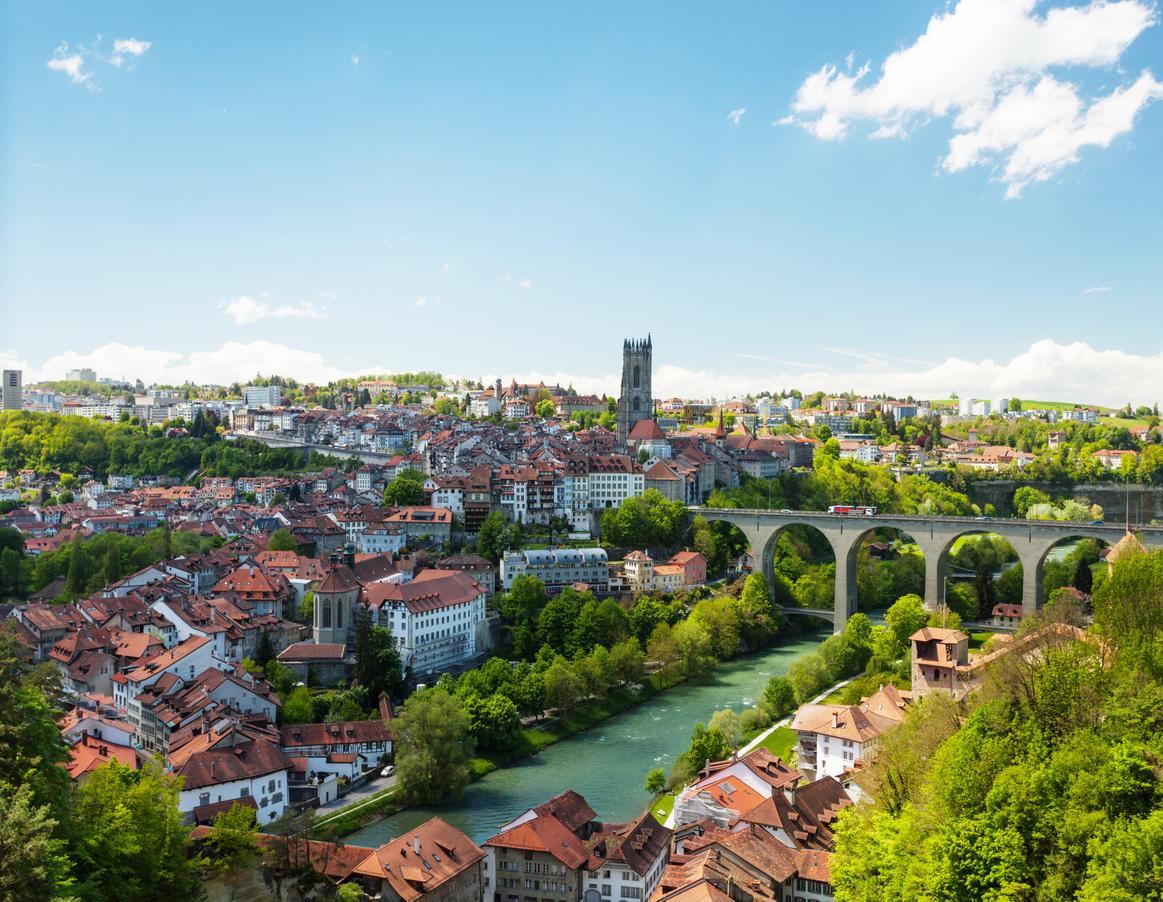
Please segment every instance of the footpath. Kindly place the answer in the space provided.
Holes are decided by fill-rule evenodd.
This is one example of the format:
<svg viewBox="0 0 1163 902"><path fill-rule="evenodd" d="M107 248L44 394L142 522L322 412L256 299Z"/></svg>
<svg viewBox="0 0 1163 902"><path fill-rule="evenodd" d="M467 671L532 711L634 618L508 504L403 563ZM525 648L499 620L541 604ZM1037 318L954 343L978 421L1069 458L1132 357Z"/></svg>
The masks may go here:
<svg viewBox="0 0 1163 902"><path fill-rule="evenodd" d="M741 757L759 747L774 731L782 727L789 726L795 715L795 711L763 731L738 750L737 754ZM857 677L852 677L841 681L827 688L805 704L818 704L829 695L851 683ZM675 828L675 812L677 804L671 810L664 823L665 826L671 829ZM684 787L675 794L677 798L686 787Z"/></svg>

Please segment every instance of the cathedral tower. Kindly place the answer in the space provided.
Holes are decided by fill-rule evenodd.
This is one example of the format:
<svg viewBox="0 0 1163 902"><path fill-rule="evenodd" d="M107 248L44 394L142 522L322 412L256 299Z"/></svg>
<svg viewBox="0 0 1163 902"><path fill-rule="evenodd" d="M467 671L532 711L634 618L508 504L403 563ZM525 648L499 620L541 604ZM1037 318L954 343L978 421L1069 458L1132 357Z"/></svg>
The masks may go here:
<svg viewBox="0 0 1163 902"><path fill-rule="evenodd" d="M630 432L638 421L653 418L653 402L651 382L652 362L652 343L649 334L645 340L628 339L624 341L622 378L617 417L617 438L619 447L625 447Z"/></svg>

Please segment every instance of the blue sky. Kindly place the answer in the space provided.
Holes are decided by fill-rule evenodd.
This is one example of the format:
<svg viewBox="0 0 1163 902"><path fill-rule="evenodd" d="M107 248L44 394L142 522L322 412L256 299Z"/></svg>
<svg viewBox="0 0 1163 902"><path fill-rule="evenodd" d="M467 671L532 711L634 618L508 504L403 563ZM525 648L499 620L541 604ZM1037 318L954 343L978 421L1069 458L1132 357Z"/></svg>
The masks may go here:
<svg viewBox="0 0 1163 902"><path fill-rule="evenodd" d="M0 42L0 355L48 378L86 362L108 375L236 379L260 369L304 377L424 368L474 377L544 375L613 390L622 337L653 333L658 393L713 394L784 387L1076 396L1103 403L1150 402L1163 394L1162 89L1163 33L1155 7L1125 0L1103 8L1026 0L963 0L959 3L709 4L179 4L3 3ZM971 51L951 72L941 43ZM884 61L897 51L892 78L881 78Z"/></svg>

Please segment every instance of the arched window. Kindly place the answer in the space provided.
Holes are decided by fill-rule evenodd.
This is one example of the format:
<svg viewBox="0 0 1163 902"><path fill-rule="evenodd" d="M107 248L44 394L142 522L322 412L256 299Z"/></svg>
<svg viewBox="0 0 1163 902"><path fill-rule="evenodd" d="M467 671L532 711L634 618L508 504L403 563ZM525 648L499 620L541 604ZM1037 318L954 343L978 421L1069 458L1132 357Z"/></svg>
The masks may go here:
<svg viewBox="0 0 1163 902"><path fill-rule="evenodd" d="M631 407L632 411L636 412L640 410L640 399L636 397L632 399Z"/></svg>
<svg viewBox="0 0 1163 902"><path fill-rule="evenodd" d="M322 605L322 628L327 629L331 628L331 603L330 599L317 599L316 603Z"/></svg>
<svg viewBox="0 0 1163 902"><path fill-rule="evenodd" d="M344 605L341 600L336 607L336 628L344 628Z"/></svg>
<svg viewBox="0 0 1163 902"><path fill-rule="evenodd" d="M640 368L637 364L633 367L632 386L634 389L640 388Z"/></svg>

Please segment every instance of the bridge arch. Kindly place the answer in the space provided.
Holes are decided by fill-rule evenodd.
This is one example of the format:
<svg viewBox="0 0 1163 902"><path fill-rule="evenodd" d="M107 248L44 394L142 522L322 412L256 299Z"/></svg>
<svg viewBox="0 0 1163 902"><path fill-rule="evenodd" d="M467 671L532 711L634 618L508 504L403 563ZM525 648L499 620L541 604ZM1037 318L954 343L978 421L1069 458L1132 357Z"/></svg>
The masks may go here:
<svg viewBox="0 0 1163 902"><path fill-rule="evenodd" d="M925 597L928 556L918 537L901 527L887 525L873 525L856 534L847 545L847 555L850 560L844 563L852 574L858 607L867 600L866 609L880 606L860 596L860 584L884 575L884 567L895 566L898 572L893 574L891 586L886 597L877 600L887 606L902 595L915 594ZM875 543L869 541L878 535L889 542ZM919 570L908 557L920 557ZM901 543L895 548L888 544L893 541ZM874 548L880 544L888 546L882 549ZM917 554L908 549L916 546ZM863 562L862 555L867 549Z"/></svg>
<svg viewBox="0 0 1163 902"><path fill-rule="evenodd" d="M1106 540L1090 535L1064 535L1046 547L1040 558L1039 564L1041 571L1039 586L1041 590L1039 605L1045 604L1054 591L1066 585L1071 585L1089 595L1090 587L1082 588L1075 585L1076 572L1058 574L1047 570L1048 565L1052 567L1051 555L1064 544L1070 542L1076 543L1076 548L1063 557L1066 562L1077 552L1076 559L1084 560L1093 573L1093 565L1102 559L1099 553L1104 547L1110 547ZM1077 564L1073 564L1073 569L1077 571ZM1093 556L1089 549L1093 547L1094 551ZM1051 584L1046 584L1049 575Z"/></svg>

